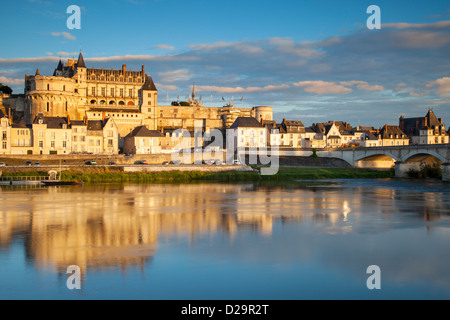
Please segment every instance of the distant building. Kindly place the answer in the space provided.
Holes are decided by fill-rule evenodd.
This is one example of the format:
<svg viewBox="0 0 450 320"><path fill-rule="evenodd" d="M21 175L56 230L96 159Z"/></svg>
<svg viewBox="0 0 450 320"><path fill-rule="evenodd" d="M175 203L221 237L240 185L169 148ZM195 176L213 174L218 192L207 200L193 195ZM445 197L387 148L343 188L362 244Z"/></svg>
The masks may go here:
<svg viewBox="0 0 450 320"><path fill-rule="evenodd" d="M401 130L399 126L393 125L387 125L387 124L380 130L379 137L379 146L403 146L408 145L410 144L410 140L408 136Z"/></svg>
<svg viewBox="0 0 450 320"><path fill-rule="evenodd" d="M376 134L372 133L363 133L360 138L360 141L359 146L362 147L377 147L381 145L381 141Z"/></svg>
<svg viewBox="0 0 450 320"><path fill-rule="evenodd" d="M229 138L234 136L235 142L234 144L236 148L260 148L267 147L267 128L254 118L252 117L238 117L233 124L227 131L227 144L230 143Z"/></svg>
<svg viewBox="0 0 450 320"><path fill-rule="evenodd" d="M129 154L150 154L161 153L161 146L164 135L160 131L154 130L150 130L145 126L138 126L124 138L124 153Z"/></svg>
<svg viewBox="0 0 450 320"><path fill-rule="evenodd" d="M425 117L408 118L400 117L399 122L399 126L403 132L409 136L411 140L411 144L415 145L422 144L444 144L449 143L449 134L445 131L445 127L442 122L442 118L437 118L432 109L430 109Z"/></svg>

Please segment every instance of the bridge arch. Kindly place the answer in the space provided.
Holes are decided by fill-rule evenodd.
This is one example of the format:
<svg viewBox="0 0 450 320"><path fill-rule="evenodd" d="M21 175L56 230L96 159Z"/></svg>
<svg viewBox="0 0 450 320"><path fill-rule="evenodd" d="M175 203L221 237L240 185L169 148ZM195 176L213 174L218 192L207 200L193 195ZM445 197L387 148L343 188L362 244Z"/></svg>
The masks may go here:
<svg viewBox="0 0 450 320"><path fill-rule="evenodd" d="M418 162L422 161L427 158L432 157L433 157L444 163L449 161L445 158L445 157L438 153L431 150L421 151L417 150L409 153L401 160L404 162Z"/></svg>
<svg viewBox="0 0 450 320"><path fill-rule="evenodd" d="M391 158L395 161L402 161L398 157L387 151L379 150L374 150L372 151L367 151L361 154L355 154L355 162L358 161L373 157L377 157L386 156Z"/></svg>
<svg viewBox="0 0 450 320"><path fill-rule="evenodd" d="M393 168L398 158L389 153L377 152L379 153L368 154L357 156L355 158L355 162L354 166L361 168L385 169Z"/></svg>

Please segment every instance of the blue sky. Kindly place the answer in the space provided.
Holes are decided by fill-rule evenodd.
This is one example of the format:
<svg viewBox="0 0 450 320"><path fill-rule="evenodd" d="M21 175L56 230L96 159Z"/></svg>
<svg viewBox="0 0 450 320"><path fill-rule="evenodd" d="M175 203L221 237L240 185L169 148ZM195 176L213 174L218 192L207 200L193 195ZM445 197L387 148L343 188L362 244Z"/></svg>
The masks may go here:
<svg viewBox="0 0 450 320"><path fill-rule="evenodd" d="M139 70L142 64L158 86L160 105L178 99L186 99L194 82L206 106L219 106L223 104L222 97L240 106L270 105L274 108L275 118L279 121L284 118L303 121L307 125L320 121L344 120L355 126L359 124L381 126L386 123L397 124L399 116L424 116L429 107L450 126L450 3L446 1L302 1L230 0L226 1L128 0L57 1L51 0L18 0L1 3L0 22L3 31L0 52L0 82L10 85L16 93L22 93L24 74L33 74L38 66L41 73L51 75L60 57L64 60L77 55L81 47L88 67L120 69L122 64L127 64L129 70ZM73 4L81 7L81 30L70 30L66 28L67 7ZM367 30L367 7L374 4L381 8L382 30Z"/></svg>

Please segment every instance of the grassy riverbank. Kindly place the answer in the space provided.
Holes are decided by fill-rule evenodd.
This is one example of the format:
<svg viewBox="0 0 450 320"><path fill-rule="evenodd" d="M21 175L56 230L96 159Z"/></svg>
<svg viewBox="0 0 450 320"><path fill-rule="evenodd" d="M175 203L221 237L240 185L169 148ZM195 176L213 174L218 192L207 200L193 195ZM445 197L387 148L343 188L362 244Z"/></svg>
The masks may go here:
<svg viewBox="0 0 450 320"><path fill-rule="evenodd" d="M109 183L113 182L118 183L132 182L143 183L208 181L237 182L256 181L270 181L277 182L301 180L332 179L376 178L393 178L394 174L393 170L381 171L368 169L346 168L321 168L299 167L280 167L277 175L267 176L262 176L257 172L242 172L236 171L212 173L208 172L186 171L171 171L147 173L126 173L117 169L112 169L104 167L86 168L82 167L63 171L62 170L61 179L71 181L82 181L88 183ZM3 176L40 176L44 177L48 174L43 171L13 171L3 170Z"/></svg>

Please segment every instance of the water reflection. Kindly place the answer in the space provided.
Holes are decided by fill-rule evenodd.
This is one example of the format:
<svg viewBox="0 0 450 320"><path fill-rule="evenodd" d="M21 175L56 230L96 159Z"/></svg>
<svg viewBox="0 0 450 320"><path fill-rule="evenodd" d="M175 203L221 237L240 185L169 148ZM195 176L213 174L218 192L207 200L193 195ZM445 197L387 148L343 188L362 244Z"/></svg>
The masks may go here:
<svg viewBox="0 0 450 320"><path fill-rule="evenodd" d="M26 188L2 187L0 195L0 244L3 251L8 250L15 238L23 239L27 261L37 268L52 268L60 274L64 274L68 265L79 265L83 271L89 269L102 270L110 268L120 268L124 271L131 266L145 268L158 253L160 242L172 239L186 239L191 243L207 237L224 237L240 246L242 251L260 257L267 255L279 261L286 259L310 259L319 252L326 253L321 262L359 272L358 268L369 260L364 255L364 250L372 250L380 263L387 263L396 253L386 249L386 256L382 256L380 248L368 247L368 243L354 243L355 235L370 235L385 234L392 230L426 229L428 234L432 234L435 227L445 228L445 237L448 233L450 210L450 192L448 186L415 184L398 182L392 188L393 182L380 180L368 182L361 180L349 182L340 181L322 185L284 186L245 184L133 185L105 185L76 188L70 187ZM241 237L242 233L253 235L259 239L266 239L265 247ZM216 250L225 245L217 239L215 245L204 250L212 256L218 256ZM320 235L352 235L351 237L337 238L332 242ZM222 254L237 255L241 253L223 250ZM354 264L359 253L363 262ZM436 270L445 270L440 263ZM444 278L450 278L446 270ZM380 240L379 246L387 245Z"/></svg>

